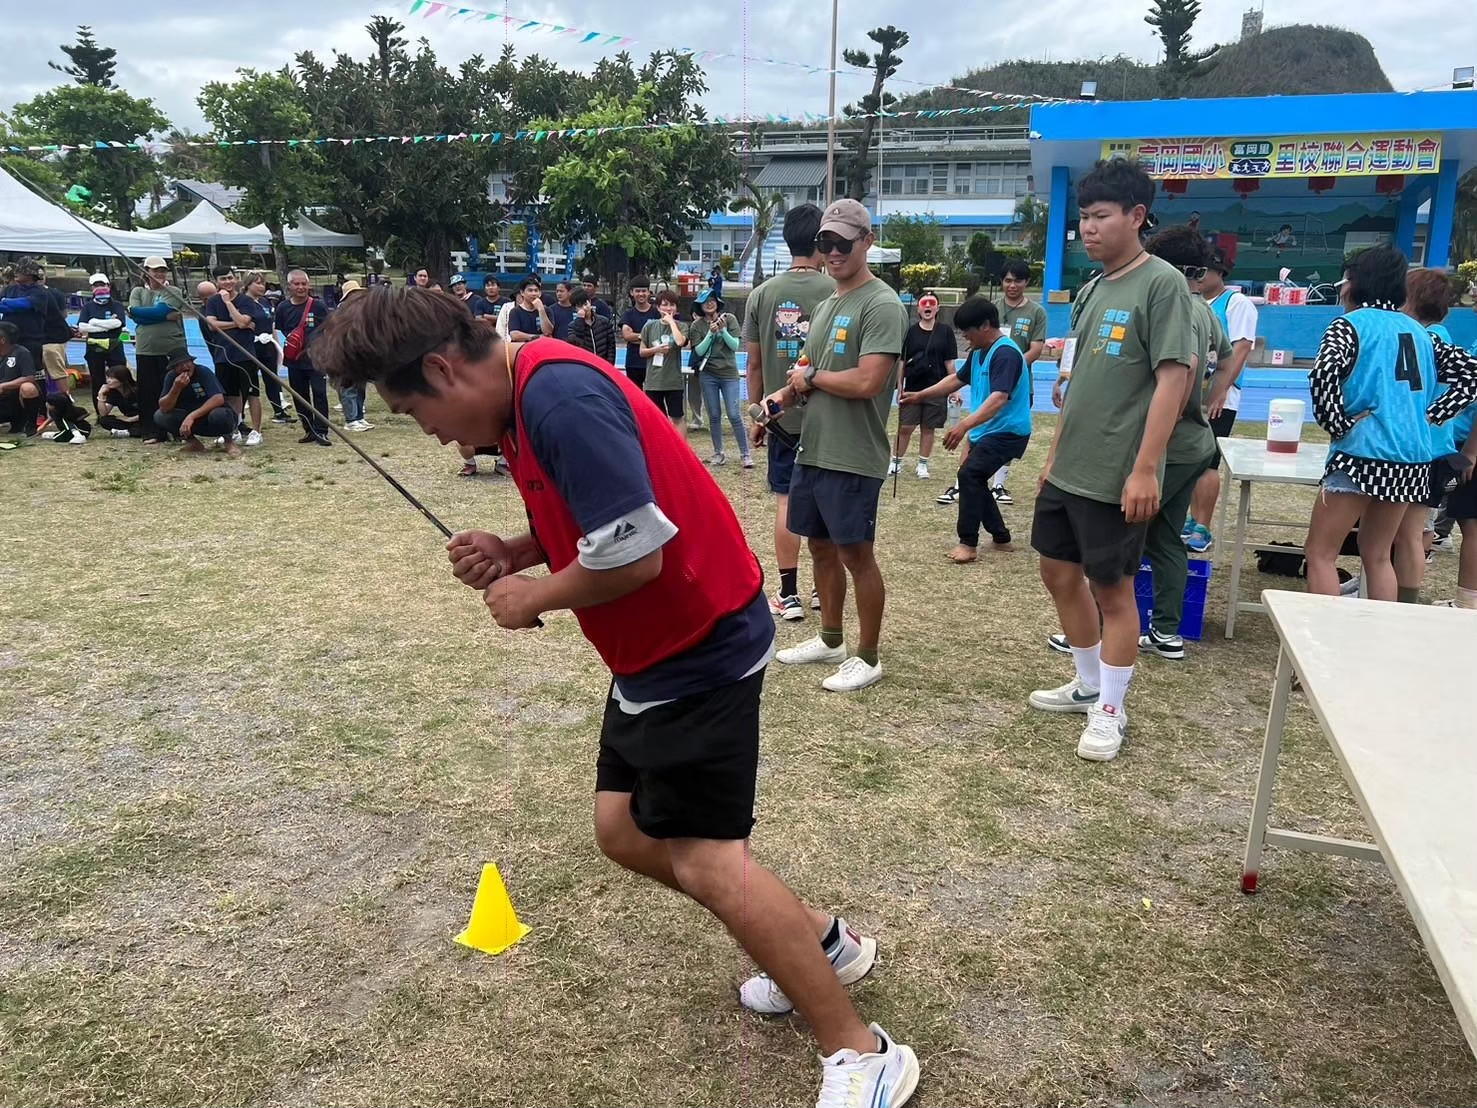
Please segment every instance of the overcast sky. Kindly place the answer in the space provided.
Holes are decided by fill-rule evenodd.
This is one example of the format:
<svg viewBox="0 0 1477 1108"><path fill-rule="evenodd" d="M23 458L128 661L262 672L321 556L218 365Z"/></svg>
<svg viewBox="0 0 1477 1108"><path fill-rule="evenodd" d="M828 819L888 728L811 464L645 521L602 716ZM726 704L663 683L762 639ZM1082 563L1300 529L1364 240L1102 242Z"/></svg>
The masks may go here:
<svg viewBox="0 0 1477 1108"><path fill-rule="evenodd" d="M407 16L409 4L369 0L256 0L251 4L129 4L77 9L60 4L26 4L24 19L8 19L6 61L0 69L0 108L7 108L65 79L46 67L47 59L62 60L57 44L71 41L78 19L89 18L98 40L119 50L119 83L133 94L150 96L173 121L198 130L204 126L194 99L202 82L227 77L238 67L278 68L304 48L328 56L335 47L364 57L370 45L362 26L375 14L399 15L413 38L425 35L444 62L453 63L478 52L494 57L506 39L502 25ZM842 0L841 45L867 45L866 30L893 22L912 34L898 77L943 82L971 68L1015 57L1060 59L1124 54L1153 61L1159 44L1142 17L1148 0L1034 0L1029 4L967 0L927 5L911 0ZM1477 64L1477 0L1419 0L1356 4L1326 0L1273 0L1265 6L1267 26L1295 22L1339 25L1367 36L1397 90L1441 86L1455 66ZM701 20L684 7L623 0L507 0L512 15L637 37L637 56L664 45L740 51L744 22L741 3L704 5ZM735 59L711 64L708 109L727 116L750 112L826 111L826 78L788 69L751 63L745 92L744 70ZM825 65L829 47L829 6L822 0L747 0L749 53ZM543 35L514 32L507 36L521 53L540 52L567 66L589 66L600 51ZM1243 3L1209 0L1193 34L1197 45L1238 38ZM838 105L865 91L865 75L838 79ZM460 4L502 11L503 0L459 0ZM660 25L645 25L644 16L656 9L665 12Z"/></svg>

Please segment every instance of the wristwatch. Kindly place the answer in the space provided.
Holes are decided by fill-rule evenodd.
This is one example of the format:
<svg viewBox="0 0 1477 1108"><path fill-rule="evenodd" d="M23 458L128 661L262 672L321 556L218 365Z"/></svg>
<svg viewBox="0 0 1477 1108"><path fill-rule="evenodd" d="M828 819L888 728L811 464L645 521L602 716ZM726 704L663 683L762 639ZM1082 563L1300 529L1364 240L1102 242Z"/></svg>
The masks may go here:
<svg viewBox="0 0 1477 1108"><path fill-rule="evenodd" d="M813 388L816 375L818 371L818 366L813 363L806 366L803 378L809 388Z"/></svg>

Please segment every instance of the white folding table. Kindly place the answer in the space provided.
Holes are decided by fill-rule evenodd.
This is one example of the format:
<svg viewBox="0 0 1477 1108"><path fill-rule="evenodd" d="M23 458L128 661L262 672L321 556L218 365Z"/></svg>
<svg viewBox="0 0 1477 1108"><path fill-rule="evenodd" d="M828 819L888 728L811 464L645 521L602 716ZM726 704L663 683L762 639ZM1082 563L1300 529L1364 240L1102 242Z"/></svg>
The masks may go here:
<svg viewBox="0 0 1477 1108"><path fill-rule="evenodd" d="M1328 446L1300 443L1297 453L1274 453L1268 450L1264 439L1228 438L1217 439L1222 456L1223 475L1218 533L1224 543L1227 534L1226 515L1232 482L1240 484L1235 528L1231 540L1231 567L1225 633L1227 639L1233 638L1238 612L1264 612L1263 604L1240 600L1240 579L1247 550L1264 550L1301 554L1303 549L1301 539L1294 545L1272 545L1246 542L1248 525L1285 527L1300 530L1305 536L1308 522L1251 518L1251 491L1254 483L1318 486L1323 478Z"/></svg>
<svg viewBox="0 0 1477 1108"><path fill-rule="evenodd" d="M1477 657L1477 614L1449 608L1370 601L1269 590L1262 595L1281 644L1241 879L1243 893L1258 891L1263 846L1289 847L1386 863L1398 886L1471 1047L1477 1053L1477 722L1467 710L1445 712L1438 727L1424 725L1430 705L1462 705ZM1270 805L1294 671L1376 841L1371 844L1267 827Z"/></svg>

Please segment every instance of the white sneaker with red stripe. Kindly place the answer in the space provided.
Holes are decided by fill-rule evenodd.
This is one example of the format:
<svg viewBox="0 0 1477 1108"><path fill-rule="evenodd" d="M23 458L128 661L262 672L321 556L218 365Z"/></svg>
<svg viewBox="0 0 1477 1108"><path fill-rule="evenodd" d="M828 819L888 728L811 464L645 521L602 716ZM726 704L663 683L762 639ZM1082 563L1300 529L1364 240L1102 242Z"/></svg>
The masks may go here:
<svg viewBox="0 0 1477 1108"><path fill-rule="evenodd" d="M862 979L874 967L878 945L875 939L863 936L848 926L844 920L837 919L841 940L836 950L828 955L842 985L850 985ZM793 1011L793 1004L767 974L759 974L744 982L740 988L740 999L745 1008L764 1015L782 1015Z"/></svg>

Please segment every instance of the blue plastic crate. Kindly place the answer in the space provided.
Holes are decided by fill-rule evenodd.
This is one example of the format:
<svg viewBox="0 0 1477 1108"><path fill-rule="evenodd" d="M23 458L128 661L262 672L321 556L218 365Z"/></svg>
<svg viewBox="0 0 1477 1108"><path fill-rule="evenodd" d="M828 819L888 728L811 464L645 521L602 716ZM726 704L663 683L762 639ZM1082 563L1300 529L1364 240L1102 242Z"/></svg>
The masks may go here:
<svg viewBox="0 0 1477 1108"><path fill-rule="evenodd" d="M1204 559L1191 559L1188 564L1189 574L1187 580L1179 632L1183 638L1196 641L1202 639L1207 592L1212 570L1212 562ZM1135 594L1140 620L1141 634L1148 631L1153 599L1153 581L1151 567L1144 561L1135 577Z"/></svg>

